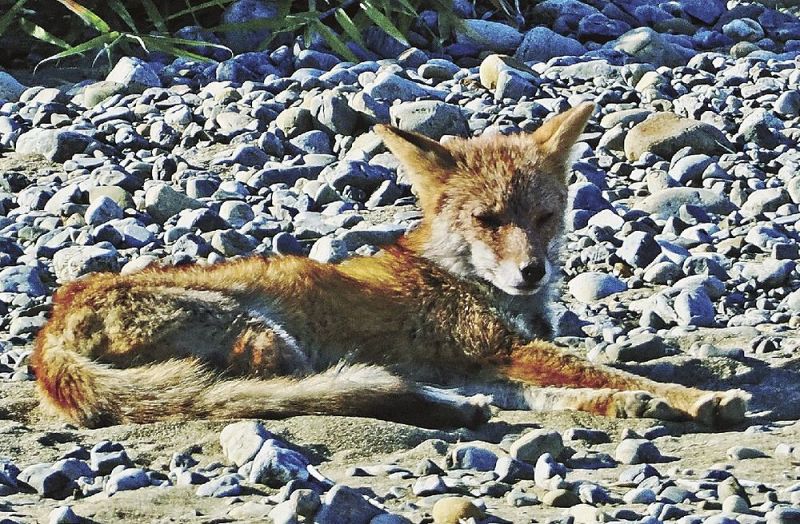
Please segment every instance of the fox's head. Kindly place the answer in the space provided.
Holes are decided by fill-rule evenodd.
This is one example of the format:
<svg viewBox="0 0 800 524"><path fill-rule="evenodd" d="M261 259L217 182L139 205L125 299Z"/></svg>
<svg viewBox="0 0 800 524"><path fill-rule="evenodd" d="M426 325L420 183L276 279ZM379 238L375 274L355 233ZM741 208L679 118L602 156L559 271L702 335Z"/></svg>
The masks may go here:
<svg viewBox="0 0 800 524"><path fill-rule="evenodd" d="M554 276L558 245L568 200L567 178L572 147L583 130L594 108L594 104L586 103L553 117L533 133L454 140L444 145L420 135L388 126L377 126L376 130L407 171L418 196L425 218L416 239L422 254L459 276L482 279L510 295L531 295L544 288Z"/></svg>

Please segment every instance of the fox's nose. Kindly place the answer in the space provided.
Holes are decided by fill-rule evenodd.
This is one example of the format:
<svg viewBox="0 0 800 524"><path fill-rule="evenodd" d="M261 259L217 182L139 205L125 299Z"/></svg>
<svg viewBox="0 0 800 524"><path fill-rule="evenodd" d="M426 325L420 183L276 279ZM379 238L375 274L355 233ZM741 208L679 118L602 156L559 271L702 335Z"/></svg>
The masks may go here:
<svg viewBox="0 0 800 524"><path fill-rule="evenodd" d="M526 285L532 286L538 283L546 275L546 265L542 262L535 262L525 266L521 269L521 273Z"/></svg>

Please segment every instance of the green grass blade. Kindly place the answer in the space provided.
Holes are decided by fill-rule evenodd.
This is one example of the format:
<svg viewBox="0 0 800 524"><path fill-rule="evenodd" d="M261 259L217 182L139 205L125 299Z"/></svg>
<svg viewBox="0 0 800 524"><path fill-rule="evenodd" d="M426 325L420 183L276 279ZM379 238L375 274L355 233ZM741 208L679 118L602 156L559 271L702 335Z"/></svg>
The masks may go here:
<svg viewBox="0 0 800 524"><path fill-rule="evenodd" d="M358 58L354 54L345 44L337 34L323 23L318 21L314 25L314 29L319 32L333 51L349 61L354 62L358 62Z"/></svg>
<svg viewBox="0 0 800 524"><path fill-rule="evenodd" d="M142 40L151 46L178 56L187 57L203 61L209 61L209 58L182 48L185 47L211 47L223 50L233 55L232 51L224 45L216 44L204 41L152 35L136 35ZM174 51L165 51L168 49L174 49Z"/></svg>
<svg viewBox="0 0 800 524"><path fill-rule="evenodd" d="M193 15L203 10L214 7L224 8L226 4L232 3L233 0L208 0L208 1L191 6L187 0L187 8L168 15L164 17L164 21L170 21L186 15Z"/></svg>
<svg viewBox="0 0 800 524"><path fill-rule="evenodd" d="M18 0L7 12L0 16L0 36L4 33L15 19L16 12L19 12L28 0Z"/></svg>
<svg viewBox="0 0 800 524"><path fill-rule="evenodd" d="M101 34L108 33L111 31L110 26L99 16L89 9L74 0L56 0L79 17L88 25L94 28Z"/></svg>
<svg viewBox="0 0 800 524"><path fill-rule="evenodd" d="M115 41L121 34L115 31L110 32L104 33L81 44L70 47L63 51L48 57L39 62L36 66L37 68L44 63L47 62L85 53L90 50L104 47L108 44Z"/></svg>
<svg viewBox="0 0 800 524"><path fill-rule="evenodd" d="M63 49L67 49L71 46L67 42L53 35L40 26L31 22L22 16L19 20L20 27L27 33L35 38L61 48Z"/></svg>
<svg viewBox="0 0 800 524"><path fill-rule="evenodd" d="M360 31L348 14L341 8L336 10L334 15L337 21L349 38L363 47L364 43Z"/></svg>
<svg viewBox="0 0 800 524"><path fill-rule="evenodd" d="M359 4L361 8L370 19L380 28L388 34L400 42L405 45L409 45L406 39L400 30L382 13L368 1L363 1Z"/></svg>
<svg viewBox="0 0 800 524"><path fill-rule="evenodd" d="M168 30L166 22L159 10L152 0L140 0L142 5L144 8L148 18L156 29L158 31L162 33L168 33Z"/></svg>
<svg viewBox="0 0 800 524"><path fill-rule="evenodd" d="M108 0L109 7L111 8L130 29L130 30L134 32L138 32L135 22L132 16L121 0Z"/></svg>

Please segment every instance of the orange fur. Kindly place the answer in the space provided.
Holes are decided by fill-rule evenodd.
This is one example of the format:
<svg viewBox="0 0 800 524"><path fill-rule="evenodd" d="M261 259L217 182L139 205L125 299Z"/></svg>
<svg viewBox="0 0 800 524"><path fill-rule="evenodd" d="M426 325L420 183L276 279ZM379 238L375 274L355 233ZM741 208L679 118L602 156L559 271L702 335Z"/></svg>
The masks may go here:
<svg viewBox="0 0 800 524"><path fill-rule="evenodd" d="M658 416L664 418L693 418L710 424L736 422L744 416L745 398L741 393L708 393L672 384L662 384L585 361L541 340L552 335L547 309L557 271L557 254L567 199L566 173L570 150L593 110L587 103L551 119L533 134L458 140L444 146L418 135L381 125L377 128L390 150L400 158L420 198L424 221L418 228L374 257L354 257L337 265L321 264L302 257L249 258L212 266L150 269L131 275L95 275L64 285L54 296L52 318L38 336L32 360L43 401L70 420L87 425L199 417L223 418L324 413L372 416L429 425L473 425L487 419L486 396L469 397L421 385L420 380L494 395L496 403L509 408L571 408L618 416Z"/></svg>

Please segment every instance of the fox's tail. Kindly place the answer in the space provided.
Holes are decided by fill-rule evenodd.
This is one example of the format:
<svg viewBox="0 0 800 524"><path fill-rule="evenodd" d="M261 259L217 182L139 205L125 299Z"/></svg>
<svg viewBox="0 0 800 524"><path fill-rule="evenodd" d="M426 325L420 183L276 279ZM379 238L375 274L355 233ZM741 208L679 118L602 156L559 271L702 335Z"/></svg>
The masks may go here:
<svg viewBox="0 0 800 524"><path fill-rule="evenodd" d="M338 366L321 373L298 378L279 377L272 379L221 379L215 372L193 359L174 360L132 368L115 368L96 362L65 347L63 341L43 342L34 353L33 364L43 402L74 423L89 427L96 427L124 423L144 423L174 419L278 418L307 414L323 414L373 417L431 427L456 426L474 426L488 420L488 399L482 396L464 397L448 391L426 387L400 378L381 367L364 365Z"/></svg>

